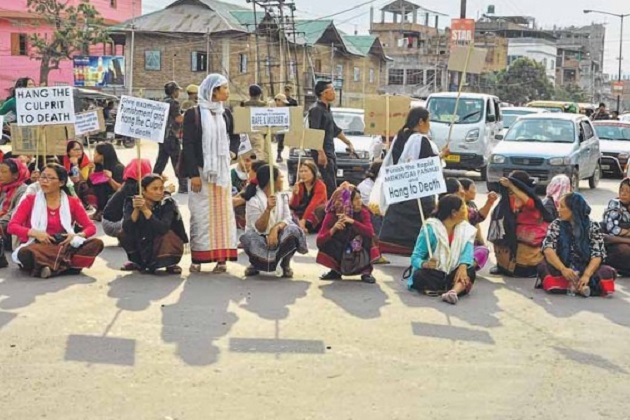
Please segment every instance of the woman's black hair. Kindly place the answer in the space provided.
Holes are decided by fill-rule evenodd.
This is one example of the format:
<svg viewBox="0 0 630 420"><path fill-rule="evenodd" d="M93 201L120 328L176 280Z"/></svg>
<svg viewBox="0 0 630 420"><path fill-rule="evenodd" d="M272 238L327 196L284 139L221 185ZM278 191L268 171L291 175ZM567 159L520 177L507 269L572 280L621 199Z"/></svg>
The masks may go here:
<svg viewBox="0 0 630 420"><path fill-rule="evenodd" d="M305 166L310 170L314 177L313 182L314 182L321 177L318 169L314 162L310 160L305 160L301 162L300 166ZM299 172L299 167L298 170Z"/></svg>
<svg viewBox="0 0 630 420"><path fill-rule="evenodd" d="M359 189L353 188L351 189L350 200L351 204L352 202L357 195L360 195Z"/></svg>
<svg viewBox="0 0 630 420"><path fill-rule="evenodd" d="M461 208L464 203L461 197L457 195L453 194L449 194L440 198L437 207L436 211L434 216L438 219L443 222L450 217L455 213L460 211Z"/></svg>
<svg viewBox="0 0 630 420"><path fill-rule="evenodd" d="M9 169L11 173L15 175L16 174L20 171L19 170L18 166L13 159L4 159L1 163L0 161L0 165L6 165Z"/></svg>
<svg viewBox="0 0 630 420"><path fill-rule="evenodd" d="M68 179L68 173L66 169L62 166L56 163L49 163L45 165L42 171L46 169L50 169L54 170L61 185L60 189L64 192L69 196L72 195L67 185Z"/></svg>
<svg viewBox="0 0 630 420"><path fill-rule="evenodd" d="M152 183L157 180L159 180L163 182L163 179L161 175L153 173L145 175L142 179L141 184L142 190L144 190Z"/></svg>
<svg viewBox="0 0 630 420"><path fill-rule="evenodd" d="M99 143L95 148L96 152L103 156L103 162L102 164L104 169L113 172L117 165L121 165L121 164L118 158L117 153L113 145L110 143L104 142L106 143Z"/></svg>
<svg viewBox="0 0 630 420"><path fill-rule="evenodd" d="M536 185L535 184L534 182L526 171L519 170L515 170L510 173L509 177L514 178L520 181L524 184L532 188Z"/></svg>
<svg viewBox="0 0 630 420"><path fill-rule="evenodd" d="M270 170L269 165L264 165L256 171L257 176L258 186L262 191L270 184L271 178ZM273 176L274 180L278 178L280 174L278 168L274 166L273 169Z"/></svg>
<svg viewBox="0 0 630 420"><path fill-rule="evenodd" d="M620 182L619 189L620 191L623 186L625 186L630 187L630 178L625 178Z"/></svg>
<svg viewBox="0 0 630 420"><path fill-rule="evenodd" d="M465 191L468 191L473 184L474 186L474 181L469 178L459 178L459 181Z"/></svg>
<svg viewBox="0 0 630 420"><path fill-rule="evenodd" d="M440 194L439 198L441 198L447 195L455 194L459 194L462 185L458 179L453 177L449 177L445 179L446 190L448 190L444 193Z"/></svg>
<svg viewBox="0 0 630 420"><path fill-rule="evenodd" d="M17 79L17 80L12 91L10 95L7 99L10 99L16 96L16 90L20 88L26 88L28 84L29 81L33 80L32 78L28 77L24 77Z"/></svg>
<svg viewBox="0 0 630 420"><path fill-rule="evenodd" d="M264 161L262 160L259 160L252 162L251 167L253 171L257 173L258 169L259 169L263 166L267 165L268 164Z"/></svg>
<svg viewBox="0 0 630 420"><path fill-rule="evenodd" d="M415 107L410 110L405 123L398 133L398 136L401 136L408 132L410 132L419 125L421 121L428 121L430 116L429 112L426 108L422 107Z"/></svg>
<svg viewBox="0 0 630 420"><path fill-rule="evenodd" d="M376 160L371 163L371 164L366 174L366 178L370 179L374 181L375 181L378 176L379 173L383 162L380 160Z"/></svg>

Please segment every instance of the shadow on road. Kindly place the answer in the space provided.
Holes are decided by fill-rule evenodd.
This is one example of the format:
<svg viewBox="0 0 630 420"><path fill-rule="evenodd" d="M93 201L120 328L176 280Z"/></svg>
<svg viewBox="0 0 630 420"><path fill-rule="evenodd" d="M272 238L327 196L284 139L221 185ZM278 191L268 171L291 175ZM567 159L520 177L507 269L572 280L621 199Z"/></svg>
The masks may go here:
<svg viewBox="0 0 630 420"><path fill-rule="evenodd" d="M376 284L370 284L362 283L356 276L355 278L333 281L319 287L322 292L324 298L331 301L351 315L363 319L374 319L381 317L381 309L389 304L387 295L381 288L378 281Z"/></svg>
<svg viewBox="0 0 630 420"><path fill-rule="evenodd" d="M52 293L56 293L76 285L86 285L96 282L96 279L90 277L83 273L79 275L63 275L47 279L32 277L26 273L16 269L7 269L2 271L5 277L0 283L0 309L11 310L26 307L34 303L38 297Z"/></svg>
<svg viewBox="0 0 630 420"><path fill-rule="evenodd" d="M147 275L134 272L129 274L119 276L108 284L109 288L108 296L113 299L117 299L117 307L124 310L133 311L142 311L146 309L150 306L151 302L158 301L165 298L175 291L183 282L183 278L179 275Z"/></svg>

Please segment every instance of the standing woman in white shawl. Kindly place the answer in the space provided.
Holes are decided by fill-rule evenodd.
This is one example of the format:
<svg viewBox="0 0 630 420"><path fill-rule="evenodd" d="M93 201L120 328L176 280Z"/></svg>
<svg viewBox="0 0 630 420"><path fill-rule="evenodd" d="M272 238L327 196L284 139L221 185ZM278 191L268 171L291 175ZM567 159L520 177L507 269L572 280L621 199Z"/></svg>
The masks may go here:
<svg viewBox="0 0 630 420"><path fill-rule="evenodd" d="M191 272L200 272L202 263L217 263L212 273L225 273L227 269L226 262L237 260L237 236L235 219L232 205L230 164L231 160L230 149L230 140L225 119L225 110L223 104L229 97L228 79L219 74L210 74L201 84L199 92L199 105L185 112L183 130L183 158L179 168L183 175L190 179L189 207L191 216L190 229L190 239L192 259Z"/></svg>

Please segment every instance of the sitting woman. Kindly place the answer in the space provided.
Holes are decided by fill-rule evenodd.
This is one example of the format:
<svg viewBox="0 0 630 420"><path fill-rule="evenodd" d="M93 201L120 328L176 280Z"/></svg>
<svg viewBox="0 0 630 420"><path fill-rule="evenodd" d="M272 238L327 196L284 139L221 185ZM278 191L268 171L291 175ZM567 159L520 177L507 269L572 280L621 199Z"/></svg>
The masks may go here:
<svg viewBox="0 0 630 420"><path fill-rule="evenodd" d="M23 270L30 271L31 275L46 278L66 272L75 272L91 267L95 259L103 249L103 242L99 239L87 239L96 234L96 228L87 215L78 198L69 196L65 187L69 175L62 166L55 164L47 164L40 177L41 191L34 195L30 195L23 198L8 226L8 233L17 236L23 244L13 252L12 258ZM82 229L80 233L75 233L75 223Z"/></svg>
<svg viewBox="0 0 630 420"><path fill-rule="evenodd" d="M139 194L139 181L147 175L151 173L152 169L151 162L147 159L141 159L138 165L138 159L134 159L124 168L123 179L123 185L118 191L114 193L107 203L103 211L102 224L103 229L106 235L113 237L118 237L122 231L125 201L130 197Z"/></svg>
<svg viewBox="0 0 630 420"><path fill-rule="evenodd" d="M261 161L254 161L250 166L248 174L248 182L237 194L232 197L232 202L235 214L235 220L238 229L244 230L246 227L246 202L257 193L257 188L256 171L268 163Z"/></svg>
<svg viewBox="0 0 630 420"><path fill-rule="evenodd" d="M451 194L441 197L434 217L427 219L417 239L415 248L411 258L412 275L408 278L408 288L433 296L441 295L443 301L453 304L458 302L459 296L469 293L476 278L474 263L474 241L477 230L467 222L468 207L460 196Z"/></svg>
<svg viewBox="0 0 630 420"><path fill-rule="evenodd" d="M308 251L305 234L293 221L287 198L279 192L283 186L283 176L277 168L273 167L273 179L271 179L270 168L267 164L258 169L256 176L257 180L256 194L247 200L246 209L246 217L247 225L245 233L241 236L240 241L245 252L249 256L250 265L245 272L245 276L254 276L262 272L274 272L279 265L282 270L282 278L293 278L293 271L290 266L291 260L296 251L305 255ZM271 182L273 181L275 194L271 194Z"/></svg>
<svg viewBox="0 0 630 420"><path fill-rule="evenodd" d="M618 198L610 200L604 213L602 226L604 230L607 252L607 257L606 262L624 275L630 274L630 179L627 178L620 182Z"/></svg>
<svg viewBox="0 0 630 420"><path fill-rule="evenodd" d="M256 159L256 155L252 152L246 152L245 154L239 155L237 163L231 170L232 195L234 196L240 193L247 185L249 183L252 164Z"/></svg>
<svg viewBox="0 0 630 420"><path fill-rule="evenodd" d="M123 232L120 237L121 245L126 251L129 261L122 269L126 271L138 271L152 273L164 267L168 274L179 274L183 271L178 265L183 255L184 245L188 240L181 215L176 202L169 195L165 196L164 183L162 177L156 174L149 174L142 178L141 184L142 190L142 196L128 197L125 203L123 225Z"/></svg>
<svg viewBox="0 0 630 420"><path fill-rule="evenodd" d="M5 255L5 249L11 249L11 238L7 231L7 227L12 216L27 188L26 181L30 178L30 174L26 166L20 159L14 158L10 159L6 159L0 163L0 268L8 267L8 262Z"/></svg>
<svg viewBox="0 0 630 420"><path fill-rule="evenodd" d="M537 268L543 259L541 248L542 242L546 235L548 225L553 220L551 215L547 212L535 191L534 182L525 171L513 171L509 177L500 179L500 192L501 198L499 204L492 213L488 238L494 245L497 266L491 270L491 274L502 274L515 277L535 277L537 273Z"/></svg>
<svg viewBox="0 0 630 420"><path fill-rule="evenodd" d="M561 174L553 177L548 185L546 189L546 196L543 200L543 205L552 216L556 219L558 218L558 208L561 197L571 192L571 182L568 176Z"/></svg>
<svg viewBox="0 0 630 420"><path fill-rule="evenodd" d="M88 182L90 189L86 192L87 196L86 201L96 204L96 212L91 216L92 220L98 221L102 221L102 215L108 201L122 186L125 167L119 162L115 147L110 143L101 143L96 146L93 157L95 167L94 171L90 176Z"/></svg>
<svg viewBox="0 0 630 420"><path fill-rule="evenodd" d="M468 178L461 178L459 179L464 191L464 196L468 209L468 220L470 224L476 227L480 225L488 216L498 198L497 192L489 192L485 204L481 209L476 205L475 200L477 193L475 182Z"/></svg>
<svg viewBox="0 0 630 420"><path fill-rule="evenodd" d="M599 224L591 220L589 216L592 210L580 193L570 193L559 199L559 218L553 221L550 225L542 246L545 259L538 267L538 277L547 292L555 289L546 283L547 277L561 277L566 281L569 292L577 293L585 297L593 295L604 295L615 288L602 287L602 281L614 282L616 274L614 269L601 264L606 256L603 236Z"/></svg>
<svg viewBox="0 0 630 420"><path fill-rule="evenodd" d="M300 166L298 173L299 177L299 181L295 183L292 196L290 203L290 207L302 230L309 233L314 233L318 232L324 215L327 199L327 191L325 183L320 178L317 166L311 161L303 161Z"/></svg>
<svg viewBox="0 0 630 420"><path fill-rule="evenodd" d="M374 245L374 232L372 224L370 211L363 205L359 191L346 182L341 185L332 195L326 209L326 214L317 238L317 245L319 252L315 261L331 270L319 278L323 280L340 280L342 276L361 275L361 281L371 284L377 282L372 274L374 262L380 258L380 252Z"/></svg>
<svg viewBox="0 0 630 420"><path fill-rule="evenodd" d="M89 185L87 183L91 173L95 166L84 152L83 146L79 141L72 140L67 143L67 152L63 159L63 165L68 173L76 194L80 199L86 209L91 209L93 206L88 200Z"/></svg>

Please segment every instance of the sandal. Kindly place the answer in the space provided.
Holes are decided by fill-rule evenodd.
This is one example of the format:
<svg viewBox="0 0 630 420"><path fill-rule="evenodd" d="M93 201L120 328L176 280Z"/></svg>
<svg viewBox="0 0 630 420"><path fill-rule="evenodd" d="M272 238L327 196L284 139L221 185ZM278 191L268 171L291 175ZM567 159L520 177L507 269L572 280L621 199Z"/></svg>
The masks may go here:
<svg viewBox="0 0 630 420"><path fill-rule="evenodd" d="M182 273L182 269L178 265L174 265L172 266L166 267L166 272L169 274L180 274Z"/></svg>
<svg viewBox="0 0 630 420"><path fill-rule="evenodd" d="M201 264L196 264L192 263L189 269L190 273L200 273L201 271Z"/></svg>
<svg viewBox="0 0 630 420"><path fill-rule="evenodd" d="M448 292L444 293L441 297L443 301L449 303L455 306L458 302L458 296L456 291L454 290L449 290Z"/></svg>
<svg viewBox="0 0 630 420"><path fill-rule="evenodd" d="M226 263L217 263L213 270L212 271L213 274L219 274L226 273L227 271L227 267Z"/></svg>
<svg viewBox="0 0 630 420"><path fill-rule="evenodd" d="M127 262L119 269L122 271L139 271L140 269L140 267L136 264L132 262Z"/></svg>

